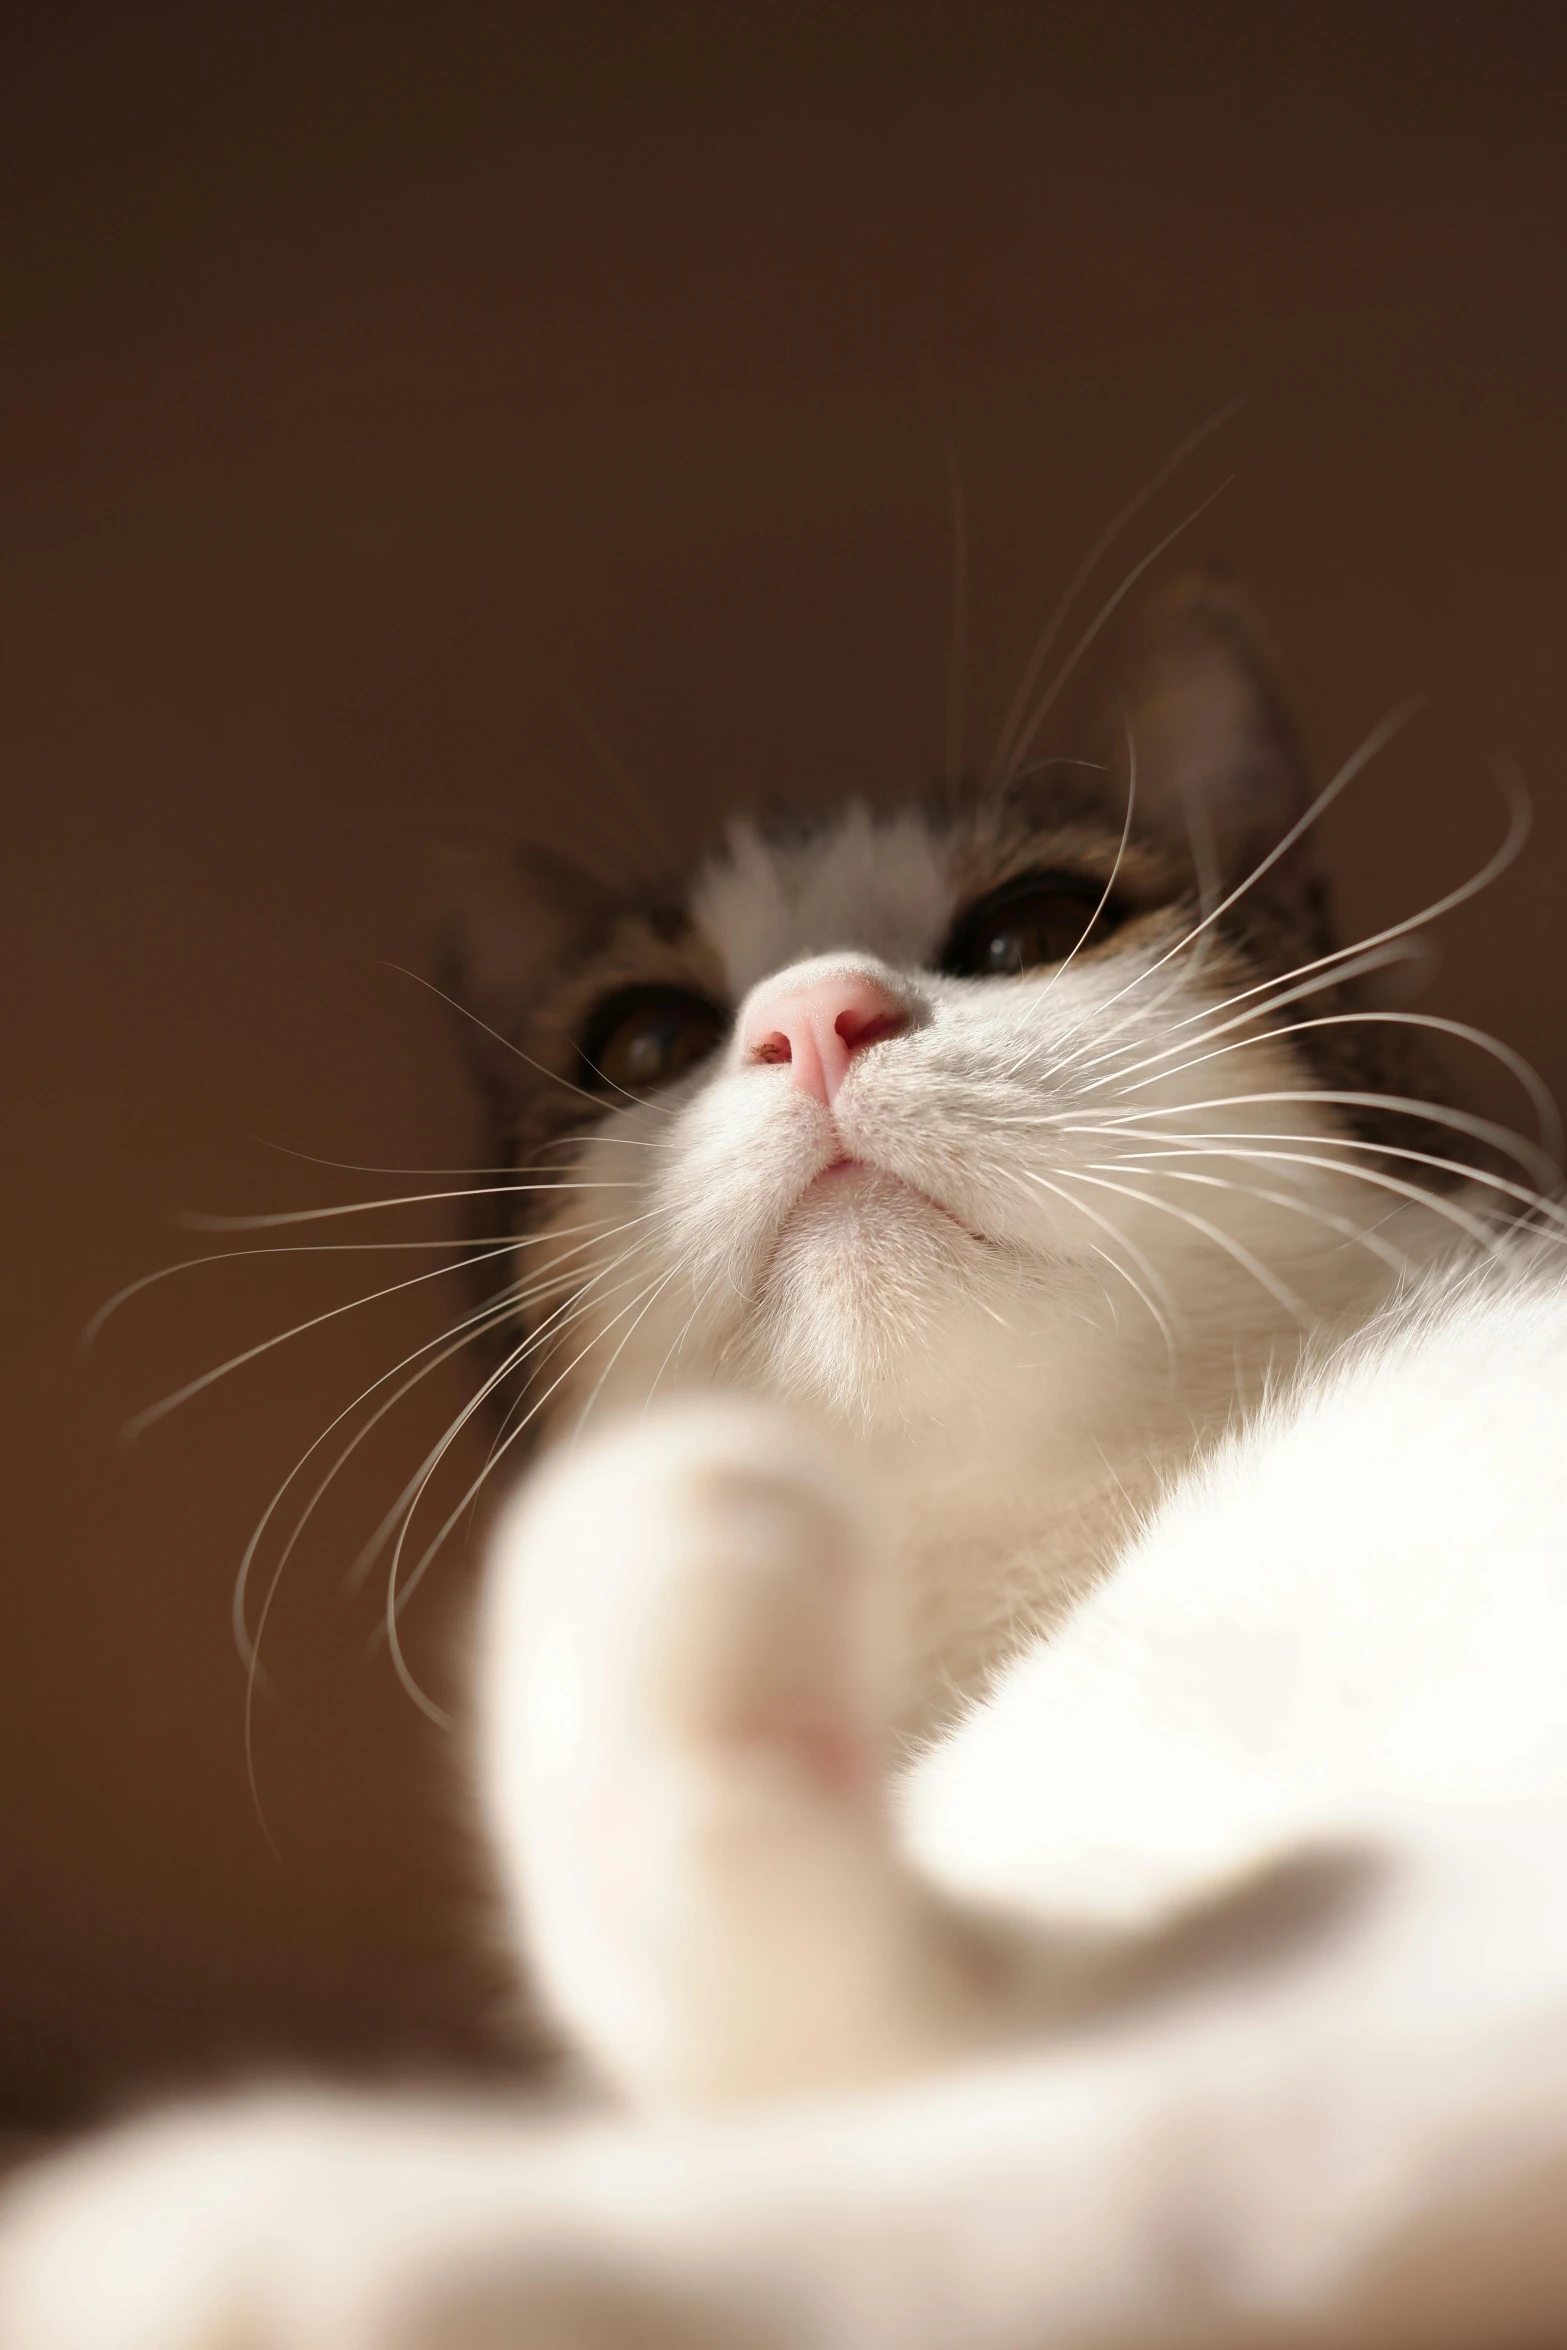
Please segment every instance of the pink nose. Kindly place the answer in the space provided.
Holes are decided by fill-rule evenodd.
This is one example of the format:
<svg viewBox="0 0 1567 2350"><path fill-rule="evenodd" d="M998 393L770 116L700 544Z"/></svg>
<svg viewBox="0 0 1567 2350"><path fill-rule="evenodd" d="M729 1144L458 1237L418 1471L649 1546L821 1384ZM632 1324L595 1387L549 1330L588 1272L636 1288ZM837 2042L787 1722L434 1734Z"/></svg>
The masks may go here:
<svg viewBox="0 0 1567 2350"><path fill-rule="evenodd" d="M868 974L845 968L799 979L786 974L758 988L745 1009L740 1042L748 1060L789 1064L792 1083L828 1106L834 1100L856 1051L903 1032L911 1024L908 1009L886 985Z"/></svg>

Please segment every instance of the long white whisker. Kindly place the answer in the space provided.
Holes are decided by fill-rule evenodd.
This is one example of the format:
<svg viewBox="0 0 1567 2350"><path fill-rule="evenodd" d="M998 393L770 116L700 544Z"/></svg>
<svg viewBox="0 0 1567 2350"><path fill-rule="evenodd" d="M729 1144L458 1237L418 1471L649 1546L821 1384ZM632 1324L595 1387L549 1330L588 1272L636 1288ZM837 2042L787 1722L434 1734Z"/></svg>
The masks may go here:
<svg viewBox="0 0 1567 2350"><path fill-rule="evenodd" d="M296 1545L311 1515L341 1468L366 1435L415 1384L490 1327L507 1319L515 1310L515 1297L508 1287L467 1315L455 1327L416 1347L356 1394L326 1425L296 1461L274 1493L249 1537L237 1574L231 1607L234 1640L248 1673L253 1675L258 1665L257 1644L249 1632L247 1597L252 1569L269 1524L300 1473L338 1427L376 1391L423 1357L421 1368L378 1407L339 1454L311 1496L287 1539L284 1561Z"/></svg>
<svg viewBox="0 0 1567 2350"><path fill-rule="evenodd" d="M560 1314L552 1318L554 1326L547 1334L555 1338L579 1316L566 1309L586 1300L591 1290L597 1287L597 1279L591 1283L584 1283L579 1270L566 1277L573 1286L572 1292ZM492 1439L484 1466L486 1474L502 1447L513 1420L513 1414L527 1401L525 1396L517 1399L504 1416ZM635 1257L642 1252L651 1236L645 1236L643 1241L614 1261L608 1270ZM621 1283L603 1294L615 1294Z"/></svg>
<svg viewBox="0 0 1567 2350"><path fill-rule="evenodd" d="M448 1729L455 1727L451 1718L427 1696L411 1672L401 1647L398 1619L452 1526L456 1524L499 1461L499 1454L482 1469L443 1524L400 1589L399 1570L403 1546L414 1515L412 1507L405 1519L389 1566L384 1623L385 1637L395 1670L407 1694L431 1720ZM502 1445L502 1454L514 1443L580 1361L640 1300L645 1290L588 1341L544 1391ZM475 1401L464 1418L478 1407Z"/></svg>
<svg viewBox="0 0 1567 2350"><path fill-rule="evenodd" d="M1128 780L1127 801L1122 830L1111 870L1092 912L1072 948L1050 975L1041 991L1040 1002L1045 999L1074 960L1089 937L1109 901L1122 866L1132 827L1136 802L1137 770L1136 743L1129 716L1123 708L1121 715L1128 748Z"/></svg>
<svg viewBox="0 0 1567 2350"><path fill-rule="evenodd" d="M1174 1104L1146 1104L1124 1114L1124 1119L1149 1122L1213 1111L1308 1101L1339 1108L1362 1108L1407 1116L1467 1135L1500 1151L1518 1165L1545 1171L1547 1195L1560 1185L1560 1169L1527 1139L1485 1118L1413 1097L1331 1088L1298 1088L1228 1095ZM1055 1120L1056 1131L1069 1131L1068 1120ZM1118 1120L1114 1111L1106 1112L1106 1122L1114 1126Z"/></svg>
<svg viewBox="0 0 1567 2350"><path fill-rule="evenodd" d="M460 1336L451 1336L417 1371L401 1382L340 1451L296 1519L268 1580L253 1637L248 1628L247 1587L256 1552L267 1526L293 1480L328 1436L366 1397L429 1347L417 1350L366 1389L328 1424L278 1488L252 1535L237 1575L233 1603L234 1634L245 1668L246 1682L243 1715L243 1743L247 1781L255 1813L275 1856L280 1859L260 1795L255 1750L255 1702L261 1682L260 1653L267 1623L288 1565L307 1524L324 1495L359 1443L423 1378L511 1315L514 1303L503 1293L505 1303L491 1304L469 1319Z"/></svg>
<svg viewBox="0 0 1567 2350"><path fill-rule="evenodd" d="M370 1564L395 1528L397 1536L390 1569L393 1589L409 1528L425 1491L456 1438L492 1393L529 1354L536 1353L547 1340L582 1317L589 1308L573 1299L552 1318L550 1325L525 1337L483 1381L474 1395L453 1420L403 1490L373 1541L360 1556L362 1561ZM479 1482L497 1457L493 1448ZM383 1620L380 1637L386 1637L386 1626ZM466 1507L471 1493L458 1508Z"/></svg>
<svg viewBox="0 0 1567 2350"><path fill-rule="evenodd" d="M659 1297L684 1267L677 1263L653 1287L635 1317L621 1337L578 1416L570 1442L576 1443L609 1377L635 1332Z"/></svg>
<svg viewBox="0 0 1567 2350"><path fill-rule="evenodd" d="M690 1312L655 1373L643 1402L640 1417L645 1417L664 1374L672 1360L676 1360L697 1317L721 1278L721 1272L715 1272L699 1293Z"/></svg>
<svg viewBox="0 0 1567 2350"><path fill-rule="evenodd" d="M1127 804L1123 827L1114 861L1097 903L1070 951L1054 969L1041 990L1039 1001L1043 1001L1084 945L1108 902L1120 870L1129 838L1134 812L1136 784L1136 766L1135 745L1128 722L1127 729L1130 762ZM1032 1056L1032 1044L1021 1045L1014 1059L1000 1074L1002 1083L1015 1078L1019 1070Z"/></svg>
<svg viewBox="0 0 1567 2350"><path fill-rule="evenodd" d="M453 1268L442 1266L356 1298L311 1317L235 1355L134 1416L125 1426L124 1438L129 1443L175 1409L222 1378L291 1339L363 1306L448 1274ZM509 1245L484 1251L468 1259L469 1264L486 1262L509 1253Z"/></svg>
<svg viewBox="0 0 1567 2350"><path fill-rule="evenodd" d="M1176 1029L1192 1025L1297 978L1345 963L1348 959L1412 934L1481 893L1505 872L1517 858L1532 830L1532 812L1526 788L1509 762L1498 769L1511 806L1508 831L1498 849L1470 878L1417 912L1346 946L1332 950L1283 974L1274 974L1212 1006L1203 1006L1171 1025ZM1158 962L1136 977L1121 994L1129 993L1159 967ZM1321 795L1301 824L1321 812ZM1183 939L1159 961L1166 960L1187 942ZM1343 770L1328 789L1339 787Z"/></svg>
<svg viewBox="0 0 1567 2350"><path fill-rule="evenodd" d="M1128 995L1146 985L1149 979L1206 932L1277 863L1387 743L1403 728L1421 705L1413 698L1397 706L1367 736L1270 851L1265 854L1240 883L1101 1006L1094 1007L1093 1017L1097 1017ZM1345 953L1381 943L1398 933L1397 928L1358 943L1355 950L1338 950L1301 971L1342 959ZM1256 993L1279 983L1275 978L1248 992ZM1087 1024L1088 1014L1077 1031L1070 1031L1065 1042ZM1441 904L1431 912L1445 910Z"/></svg>
<svg viewBox="0 0 1567 2350"><path fill-rule="evenodd" d="M1255 1157L1327 1169L1355 1179L1368 1179L1369 1171L1354 1161L1343 1161L1298 1147L1271 1149L1251 1147L1271 1144L1296 1145L1306 1138L1242 1129L1230 1134L1211 1133L1172 1142L1167 1130L1148 1136L1124 1127L1083 1127L1075 1130L1109 1139L1165 1146L1142 1148L1126 1156L1143 1160L1165 1156ZM1348 1137L1334 1137L1330 1147L1422 1165L1518 1201L1530 1217L1541 1218L1567 1236L1567 1212L1558 1202L1490 1172L1414 1148ZM1418 1185L1400 1185L1401 1195L1444 1214L1451 1204L1440 1195ZM1490 1237L1486 1226L1467 1223L1462 1227L1474 1237Z"/></svg>
<svg viewBox="0 0 1567 2350"><path fill-rule="evenodd" d="M1019 734L1002 774L1004 780L1012 778L1026 756L1045 719L1080 662L1122 602L1146 571L1209 509L1231 484L1230 476L1196 506L1133 567L1078 638Z"/></svg>
<svg viewBox="0 0 1567 2350"><path fill-rule="evenodd" d="M1193 432L1118 511L1095 540L1075 570L1035 644L1005 716L991 762L991 775L998 776L1009 771L1011 746L1038 679L1079 594L1104 554L1154 495L1200 446L1232 418L1242 403L1236 399L1221 407Z"/></svg>
<svg viewBox="0 0 1567 2350"><path fill-rule="evenodd" d="M1509 802L1509 827L1500 846L1473 876L1420 911L1333 953L1299 968L1304 973L1347 955L1384 944L1410 934L1481 894L1515 862L1532 831L1532 808L1525 783L1511 762L1497 762L1497 769ZM1273 982L1263 982L1249 993L1261 992Z"/></svg>
<svg viewBox="0 0 1567 2350"><path fill-rule="evenodd" d="M172 1276L207 1265L304 1254L381 1253L443 1251L452 1257L451 1272L465 1271L476 1259L461 1251L479 1248L536 1245L549 1235L513 1238L502 1233L458 1241L451 1238L394 1242L299 1244L277 1244L247 1249L213 1252L160 1268L125 1286L98 1309L84 1329L81 1344L90 1348L110 1317L133 1297Z"/></svg>
<svg viewBox="0 0 1567 2350"><path fill-rule="evenodd" d="M255 1230L296 1225L394 1208L500 1196L638 1188L632 1179L574 1180L554 1179L544 1182L503 1184L383 1198L309 1209L242 1216L212 1215L194 1211L181 1212L180 1220L187 1228L217 1232Z"/></svg>
<svg viewBox="0 0 1567 2350"><path fill-rule="evenodd" d="M1365 955L1338 968L1303 978L1294 986L1285 985L1290 973L1280 980L1279 991L1234 1017L1230 1022L1210 1026L1161 1049L1165 1053L1184 1050L1268 1016L1290 1004L1342 985L1353 979L1409 959L1406 952L1395 948L1369 950ZM1126 1062L1125 1055L1138 1050L1146 1040L1147 1024L1165 998L1164 992L1150 1004L1139 1005L1115 1024L1115 1036L1124 1037L1136 1018L1142 1030L1125 1042L1113 1042L1097 1053L1087 1054L1083 1051L1060 1056L1051 1066L1056 1078L1070 1070L1080 1082L1088 1072L1118 1062L1099 1083L1112 1083L1138 1066L1151 1065L1160 1055L1149 1055L1146 1062ZM1215 1023L1227 1004L1212 1006L1211 1020ZM1096 1089L1094 1083L1080 1086L1085 1094ZM1188 1028L1194 1024L1189 1018L1178 1025Z"/></svg>
<svg viewBox="0 0 1567 2350"><path fill-rule="evenodd" d="M417 1469L352 1563L347 1579L352 1590L361 1585L401 1521L405 1522L439 1461L468 1419L525 1359L536 1353L589 1307L592 1293L618 1268L636 1257L646 1241L634 1244L585 1281L576 1279L566 1298L542 1322L526 1332L482 1384L475 1397Z"/></svg>
<svg viewBox="0 0 1567 2350"><path fill-rule="evenodd" d="M1102 1250L1098 1250L1134 1291L1162 1333L1173 1375L1176 1350L1173 1324L1184 1319L1164 1283L1145 1255L1106 1217L1087 1204L1072 1198L1055 1183L1035 1170L1019 1170L1018 1180L1026 1179L1054 1194L1076 1215L1082 1215L1102 1231L1137 1264L1148 1278L1152 1289L1163 1294L1169 1313L1168 1317L1119 1261Z"/></svg>
<svg viewBox="0 0 1567 2350"><path fill-rule="evenodd" d="M1304 1328L1309 1328L1311 1317L1303 1302L1244 1246L1203 1218L1168 1201L1098 1175L1058 1168L1056 1174L1069 1183L1087 1182L1108 1189L1167 1214L1194 1229L1228 1255Z"/></svg>
<svg viewBox="0 0 1567 2350"><path fill-rule="evenodd" d="M1149 1159L1159 1154L1132 1154L1105 1165L1093 1163L1089 1171L1099 1173L1128 1171L1217 1189L1240 1196L1254 1198L1304 1216L1375 1255L1398 1275L1408 1270L1408 1257L1377 1238L1374 1228L1364 1228L1299 1195L1272 1190L1182 1168L1150 1165Z"/></svg>
<svg viewBox="0 0 1567 2350"><path fill-rule="evenodd" d="M583 1099L602 1115L614 1108L599 1096L565 1078L531 1056L434 982L402 965L390 962L387 967L414 981L445 1002L529 1067ZM633 1093L605 1078L632 1106L653 1108L666 1115L671 1114L664 1105Z"/></svg>
<svg viewBox="0 0 1567 2350"><path fill-rule="evenodd" d="M307 1164L335 1171L362 1172L386 1175L501 1176L511 1177L528 1172L547 1173L553 1170L542 1166L531 1167L510 1162L470 1166L434 1165L428 1166L350 1162L345 1162L300 1150L260 1135L250 1137L260 1147ZM578 1140L579 1135L558 1138L563 1141ZM551 1147L549 1143L540 1143L539 1148Z"/></svg>
<svg viewBox="0 0 1567 2350"><path fill-rule="evenodd" d="M464 1268L475 1266L509 1254L521 1243L508 1239L496 1246L467 1251L455 1264L441 1266L358 1297L302 1321L229 1358L129 1420L124 1431L126 1441L134 1441L152 1425L213 1383L280 1345L351 1311ZM647 1218L634 1217L600 1238L612 1237ZM561 1235L534 1235L535 1241Z"/></svg>
<svg viewBox="0 0 1567 2350"><path fill-rule="evenodd" d="M1307 1031L1373 1023L1415 1027L1451 1036L1483 1050L1514 1076L1527 1094L1541 1129L1540 1147L1559 1169L1562 1143L1559 1112L1542 1078L1529 1062L1500 1041L1473 1026L1443 1016L1390 1010L1334 1014L1294 1023L1218 1046L1121 1089L1128 1094L1182 1075L1205 1062L1244 1049L1251 1044L1291 1038ZM1083 1090L1093 1092L1101 1085L1119 1081L1165 1056L1153 1055ZM1224 1024L1224 1031L1241 1022Z"/></svg>
<svg viewBox="0 0 1567 2350"><path fill-rule="evenodd" d="M481 1335L511 1319L525 1305L554 1289L580 1286L581 1273L558 1266L545 1275L504 1287L450 1330L422 1344L373 1381L329 1422L298 1460L277 1489L251 1535L238 1570L232 1602L233 1635L247 1670L247 1720L258 1669L261 1632L284 1570L312 1514L347 1460L385 1415L430 1372ZM252 1567L268 1525L297 1476L336 1428L378 1389L424 1355L432 1357L370 1415L336 1457L295 1522L269 1582L255 1636L248 1629L247 1593ZM600 1243L592 1238L563 1253L567 1258ZM351 1569L348 1581L351 1590L361 1578Z"/></svg>
<svg viewBox="0 0 1567 2350"><path fill-rule="evenodd" d="M1379 1169L1348 1165L1323 1157L1278 1152L1238 1150L1226 1155L1259 1161L1288 1158L1292 1163L1310 1165L1388 1192L1431 1211L1460 1230L1495 1259L1501 1255L1497 1234L1477 1218L1470 1216L1453 1201L1430 1192Z"/></svg>
<svg viewBox="0 0 1567 2350"><path fill-rule="evenodd" d="M483 1309L476 1327L462 1344L516 1319L521 1312L545 1299L566 1293L562 1307L551 1312L565 1314L581 1288L583 1277L580 1267L568 1268L562 1264L554 1267L547 1273L497 1293L497 1298ZM380 1546L395 1524L401 1508L399 1503L367 1546L363 1546L345 1576L345 1586L350 1592L360 1588ZM339 1457L328 1477L313 1497L304 1515L308 1516L333 1476L373 1425L391 1407L389 1402L368 1420ZM587 1242L566 1253L566 1257L578 1255L594 1243ZM536 1326L545 1337L549 1334L546 1326ZM303 1517L296 1529L296 1534L303 1530ZM409 1389L405 1386L394 1401ZM615 1262L626 1261L623 1256ZM518 1359L514 1352L512 1363Z"/></svg>

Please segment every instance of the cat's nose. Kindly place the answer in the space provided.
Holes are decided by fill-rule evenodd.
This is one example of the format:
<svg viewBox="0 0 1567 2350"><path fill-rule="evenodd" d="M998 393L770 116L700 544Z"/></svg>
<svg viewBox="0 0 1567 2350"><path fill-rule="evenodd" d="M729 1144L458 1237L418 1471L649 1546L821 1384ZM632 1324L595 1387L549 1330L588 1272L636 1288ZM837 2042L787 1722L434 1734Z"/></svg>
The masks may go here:
<svg viewBox="0 0 1567 2350"><path fill-rule="evenodd" d="M788 1064L791 1082L827 1106L832 1103L857 1051L905 1031L912 1023L908 1005L887 985L872 974L852 967L782 974L756 988L742 1016L740 1040L745 1057L752 1062Z"/></svg>

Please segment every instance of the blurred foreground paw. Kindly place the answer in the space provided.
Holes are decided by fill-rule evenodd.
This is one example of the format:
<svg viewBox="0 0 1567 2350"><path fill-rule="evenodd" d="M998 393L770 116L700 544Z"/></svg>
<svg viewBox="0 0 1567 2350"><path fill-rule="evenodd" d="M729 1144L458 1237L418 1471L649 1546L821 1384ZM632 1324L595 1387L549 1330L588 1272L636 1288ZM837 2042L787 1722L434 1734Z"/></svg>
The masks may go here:
<svg viewBox="0 0 1567 2350"><path fill-rule="evenodd" d="M344 2201L366 2189L331 2175L334 2132L307 2100L272 2098L199 2111L182 2108L115 2131L18 2175L0 2201L0 2340L8 2350L281 2350L353 2338L333 2323L334 2247L353 2232Z"/></svg>
<svg viewBox="0 0 1567 2350"><path fill-rule="evenodd" d="M719 2303L642 2235L635 2249L597 2216L578 2165L553 2161L547 2142L481 2110L444 2115L388 2104L271 2095L198 2111L183 2109L117 2131L19 2175L0 2198L0 2342L6 2350L677 2350L780 2350L778 2335Z"/></svg>

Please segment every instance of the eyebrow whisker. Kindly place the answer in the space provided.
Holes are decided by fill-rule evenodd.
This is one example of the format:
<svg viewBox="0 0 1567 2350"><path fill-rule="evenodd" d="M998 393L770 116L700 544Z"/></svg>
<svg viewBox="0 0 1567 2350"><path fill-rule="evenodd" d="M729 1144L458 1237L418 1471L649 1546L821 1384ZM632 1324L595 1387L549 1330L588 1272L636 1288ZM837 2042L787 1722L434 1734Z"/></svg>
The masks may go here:
<svg viewBox="0 0 1567 2350"><path fill-rule="evenodd" d="M1243 402L1233 399L1214 412L1189 435L1112 517L1080 561L1036 641L1005 716L991 760L991 774L1015 777L1024 747L1013 756L1013 739L1022 723L1030 697L1075 602L1104 554L1154 495L1193 454L1237 413Z"/></svg>

